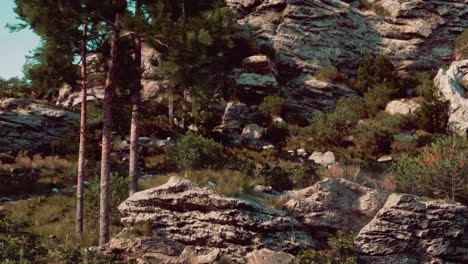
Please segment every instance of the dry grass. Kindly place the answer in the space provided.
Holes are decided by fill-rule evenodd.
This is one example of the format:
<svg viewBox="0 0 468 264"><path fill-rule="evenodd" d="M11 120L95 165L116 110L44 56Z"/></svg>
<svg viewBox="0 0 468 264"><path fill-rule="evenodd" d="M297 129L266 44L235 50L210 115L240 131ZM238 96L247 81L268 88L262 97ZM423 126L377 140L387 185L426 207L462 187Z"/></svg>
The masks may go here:
<svg viewBox="0 0 468 264"><path fill-rule="evenodd" d="M392 192L396 191L397 187L391 175L387 174L386 172L365 170L358 165L338 165L334 164L329 168L324 168L319 171L321 178L343 178L363 185L374 189L378 189L387 191Z"/></svg>
<svg viewBox="0 0 468 264"><path fill-rule="evenodd" d="M36 196L28 200L12 204L5 206L5 209L8 213L9 218L15 222L23 224L25 226L23 230L39 237L39 241L50 248L55 248L59 245L65 249L71 249L78 245L85 247L96 246L98 243L98 227L96 224L97 219L91 219L85 215L84 230L83 236L80 239L75 236L75 205L76 201L74 197L60 196L58 195L49 197L41 196ZM122 228L121 226L111 225L111 236L116 235Z"/></svg>
<svg viewBox="0 0 468 264"><path fill-rule="evenodd" d="M37 154L31 157L20 155L15 158L15 162L12 164L4 164L0 162L0 169L9 170L16 167L20 167L34 169L41 169L58 170L68 168L75 165L74 163L56 156L44 156Z"/></svg>

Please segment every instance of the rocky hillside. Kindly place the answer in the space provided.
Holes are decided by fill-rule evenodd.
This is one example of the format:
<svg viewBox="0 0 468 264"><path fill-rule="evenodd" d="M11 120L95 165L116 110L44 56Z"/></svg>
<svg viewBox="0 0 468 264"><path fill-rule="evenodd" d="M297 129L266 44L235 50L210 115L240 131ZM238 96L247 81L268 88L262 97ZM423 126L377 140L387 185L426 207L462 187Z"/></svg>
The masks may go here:
<svg viewBox="0 0 468 264"><path fill-rule="evenodd" d="M323 249L327 238L339 229L360 232L355 240L359 263L448 263L466 263L468 250L467 244L468 207L437 201L427 201L411 195L391 194L371 189L343 179L325 179L305 189L278 194L258 193L238 198L227 198L211 190L212 186L198 186L185 179L171 178L165 185L137 193L129 198L119 206L126 229L101 250L109 254L116 254L123 258L136 258L143 263L228 263L273 264L288 263L293 257L283 251L295 254L300 249L312 248ZM282 201L276 209L260 201L264 196ZM149 226L149 236L141 237L138 227Z"/></svg>
<svg viewBox="0 0 468 264"><path fill-rule="evenodd" d="M251 36L246 37L256 39L269 53L278 69L278 78L283 96L288 98L289 112L310 112L314 110L330 109L338 97L349 94L345 87L328 85L315 79L313 75L318 68L331 65L348 74L355 74L364 56L373 53L381 53L389 55L401 71L411 71L430 70L450 63L453 58L454 40L468 25L468 0L443 1L433 0L426 1L390 0L355 1L323 0L252 0L248 1L226 0L227 4L238 12L241 18L238 23L254 30ZM361 2L369 2L365 7Z"/></svg>

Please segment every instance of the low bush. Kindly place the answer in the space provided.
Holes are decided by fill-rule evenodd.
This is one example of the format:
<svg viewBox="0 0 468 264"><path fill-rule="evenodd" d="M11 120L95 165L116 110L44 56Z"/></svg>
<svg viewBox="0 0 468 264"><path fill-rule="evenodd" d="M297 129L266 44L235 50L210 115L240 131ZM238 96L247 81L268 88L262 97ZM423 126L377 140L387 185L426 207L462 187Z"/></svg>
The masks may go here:
<svg viewBox="0 0 468 264"><path fill-rule="evenodd" d="M285 124L274 123L268 127L265 134L264 139L280 147L284 145L286 140L289 135L289 130L287 125Z"/></svg>
<svg viewBox="0 0 468 264"><path fill-rule="evenodd" d="M408 129L411 128L411 117L406 116L397 114L395 115L390 114L384 111L382 111L377 113L375 117L368 122L375 124L378 127L382 128L392 133L392 134L396 134L404 130L404 129Z"/></svg>
<svg viewBox="0 0 468 264"><path fill-rule="evenodd" d="M431 147L425 147L423 151L415 157L405 155L396 163L394 163L390 169L400 190L404 192L414 193L420 195L428 195L435 198L441 198L466 202L468 201L468 190L466 187L468 183L468 139L456 136L450 136L431 144Z"/></svg>
<svg viewBox="0 0 468 264"><path fill-rule="evenodd" d="M263 115L270 116L278 116L281 114L283 105L285 101L282 97L278 96L268 96L263 99L263 101L259 106L259 110Z"/></svg>
<svg viewBox="0 0 468 264"><path fill-rule="evenodd" d="M393 136L389 132L382 128L370 123L361 123L351 130L351 134L353 137L353 141L358 149L364 154L371 157L375 157L380 154L389 153L391 149L391 144L393 141Z"/></svg>
<svg viewBox="0 0 468 264"><path fill-rule="evenodd" d="M313 249L301 251L292 263L293 264L358 264L357 259L355 251L355 247L353 242L354 238L354 233L347 233L343 231L338 231L336 237L328 238L328 244L331 249L322 251L317 251Z"/></svg>
<svg viewBox="0 0 468 264"><path fill-rule="evenodd" d="M278 191L290 190L297 188L304 188L312 185L319 181L320 177L317 172L317 169L311 166L306 165L302 166L293 166L281 167L277 165L271 166L267 164L263 164L262 169L258 172L259 176L263 179L263 184L269 186Z"/></svg>
<svg viewBox="0 0 468 264"><path fill-rule="evenodd" d="M455 43L455 50L456 56L458 60L468 59L468 29L466 29L456 38Z"/></svg>
<svg viewBox="0 0 468 264"><path fill-rule="evenodd" d="M391 59L387 56L383 55L367 55L364 59L361 65L358 70L358 75L356 83L355 88L361 95L365 94L368 90L376 85L380 85L385 86L391 91L397 90L398 82L398 72L396 68L392 63Z"/></svg>
<svg viewBox="0 0 468 264"><path fill-rule="evenodd" d="M424 98L420 108L416 111L414 119L415 124L418 128L422 129L431 133L446 133L447 126L448 122L448 110L449 102L445 102L435 95L431 95Z"/></svg>
<svg viewBox="0 0 468 264"><path fill-rule="evenodd" d="M358 119L367 117L368 113L365 103L363 99L363 98L356 96L352 96L350 97L344 97L339 99L335 107L335 111L342 112L346 112L354 114Z"/></svg>
<svg viewBox="0 0 468 264"><path fill-rule="evenodd" d="M321 68L315 72L314 76L318 79L325 82L334 83L345 83L349 82L348 76L339 72L334 66L328 66Z"/></svg>
<svg viewBox="0 0 468 264"><path fill-rule="evenodd" d="M396 89L384 83L385 84L376 84L369 88L365 93L363 98L365 107L367 111L368 116L373 116L380 111L384 109L388 102L390 102L397 91Z"/></svg>
<svg viewBox="0 0 468 264"><path fill-rule="evenodd" d="M174 146L169 153L169 158L180 168L189 172L190 170L208 168L221 168L224 164L223 146L219 143L216 142L211 139L205 138L190 132L176 140L175 146Z"/></svg>

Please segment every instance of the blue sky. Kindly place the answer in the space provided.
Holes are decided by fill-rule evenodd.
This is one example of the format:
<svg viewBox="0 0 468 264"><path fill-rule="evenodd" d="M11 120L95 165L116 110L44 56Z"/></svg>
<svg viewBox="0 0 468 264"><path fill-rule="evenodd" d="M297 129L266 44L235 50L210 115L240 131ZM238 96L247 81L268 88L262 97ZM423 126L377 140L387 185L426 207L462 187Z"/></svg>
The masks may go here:
<svg viewBox="0 0 468 264"><path fill-rule="evenodd" d="M16 32L11 33L5 27L6 23L15 24L21 21L16 19L16 14L12 11L15 5L13 0L0 0L0 77L7 79L8 78L16 76L21 77L23 76L22 67L26 61L25 56L31 54L28 52L35 48L39 45L40 41L38 36L28 29L26 29Z"/></svg>

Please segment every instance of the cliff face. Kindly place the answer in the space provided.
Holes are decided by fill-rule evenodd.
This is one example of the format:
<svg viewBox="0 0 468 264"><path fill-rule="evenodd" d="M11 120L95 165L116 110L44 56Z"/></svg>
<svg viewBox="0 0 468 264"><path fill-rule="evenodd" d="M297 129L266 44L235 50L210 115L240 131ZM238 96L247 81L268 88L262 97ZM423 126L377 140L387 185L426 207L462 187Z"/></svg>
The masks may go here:
<svg viewBox="0 0 468 264"><path fill-rule="evenodd" d="M409 72L437 68L453 61L454 40L468 25L468 0L452 0L448 1L430 0L381 0L367 1L375 4L367 10L359 10L360 1L356 0L339 1L335 0L226 0L227 4L239 14L239 23L253 30L252 37L265 46L274 51L273 61L277 68L282 95L288 99L288 113L298 112L309 113L315 110L326 110L331 108L339 97L352 94L346 88L319 83L312 76L315 71L322 67L332 65L342 72L354 75L364 56L373 53L383 53L389 55L400 70Z"/></svg>
<svg viewBox="0 0 468 264"><path fill-rule="evenodd" d="M374 0L375 6L367 11L358 9L359 1L319 0L252 0L248 1L226 0L228 5L240 14L240 23L257 29L254 34L259 41L272 47L277 53L276 62L283 66L298 69L303 72L313 72L319 67L332 65L345 72L354 72L365 54L382 52L392 57L401 70L425 70L438 67L451 61L453 52L453 41L468 25L468 0L452 0L448 1L430 0Z"/></svg>

